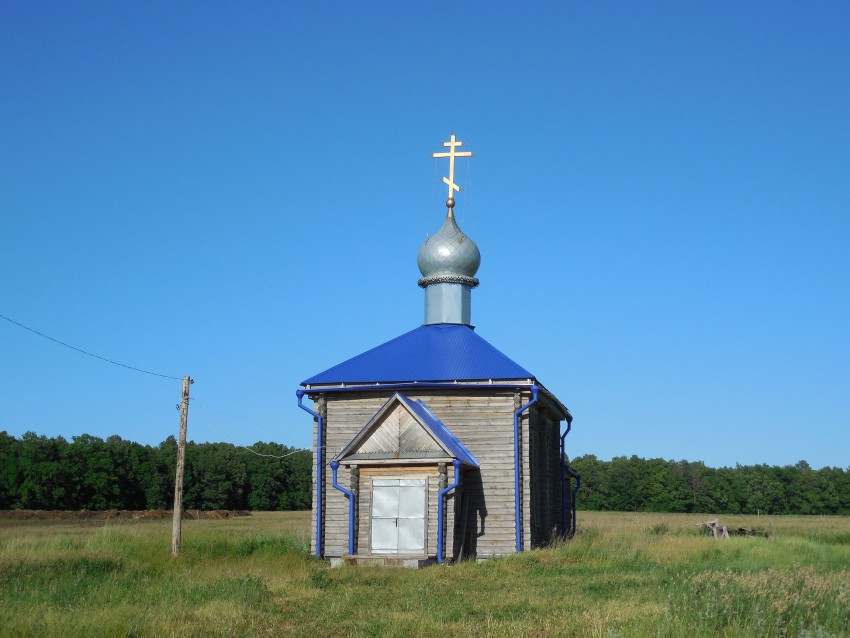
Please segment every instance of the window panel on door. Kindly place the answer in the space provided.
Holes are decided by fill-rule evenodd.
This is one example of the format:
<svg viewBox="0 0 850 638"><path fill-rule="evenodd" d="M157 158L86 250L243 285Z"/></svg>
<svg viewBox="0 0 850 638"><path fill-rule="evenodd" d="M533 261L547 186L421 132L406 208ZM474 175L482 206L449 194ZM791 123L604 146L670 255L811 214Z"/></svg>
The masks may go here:
<svg viewBox="0 0 850 638"><path fill-rule="evenodd" d="M398 551L401 553L420 553L424 551L424 518L408 518L406 519L399 519L398 528Z"/></svg>
<svg viewBox="0 0 850 638"><path fill-rule="evenodd" d="M398 516L399 498L399 489L397 485L379 485L376 480L373 484L373 494L372 517L390 517L394 518ZM380 482L387 483L386 478Z"/></svg>
<svg viewBox="0 0 850 638"><path fill-rule="evenodd" d="M395 519L374 519L372 523L372 550L376 552L396 552L398 543L398 529Z"/></svg>
<svg viewBox="0 0 850 638"><path fill-rule="evenodd" d="M401 485L399 488L399 507L398 516L402 518L424 518L424 493L425 479L420 479L417 485Z"/></svg>

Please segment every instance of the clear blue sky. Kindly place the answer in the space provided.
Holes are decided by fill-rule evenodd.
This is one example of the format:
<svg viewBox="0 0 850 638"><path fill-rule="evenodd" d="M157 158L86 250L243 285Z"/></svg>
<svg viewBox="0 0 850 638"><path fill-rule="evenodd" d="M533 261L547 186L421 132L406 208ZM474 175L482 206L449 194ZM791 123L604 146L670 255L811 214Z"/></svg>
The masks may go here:
<svg viewBox="0 0 850 638"><path fill-rule="evenodd" d="M194 380L189 438L248 444L262 439L309 447L311 417L297 409L294 392L302 379L422 324L424 296L417 284L416 250L444 216L445 191L431 155L453 130L477 156L460 167L459 223L483 253L471 310L478 333L537 376L576 416L568 453L701 460L710 465L809 463L847 467L850 439L850 4L843 2L380 3L324 2L7 2L0 11L0 313L82 349L140 368ZM180 382L132 372L76 353L0 320L0 429L14 434L119 436L152 445L177 432Z"/></svg>

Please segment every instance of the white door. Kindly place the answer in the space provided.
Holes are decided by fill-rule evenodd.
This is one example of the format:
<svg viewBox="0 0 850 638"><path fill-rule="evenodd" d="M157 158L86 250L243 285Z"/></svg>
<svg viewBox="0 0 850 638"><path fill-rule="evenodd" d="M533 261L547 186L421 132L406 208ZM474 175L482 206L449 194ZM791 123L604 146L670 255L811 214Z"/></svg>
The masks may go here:
<svg viewBox="0 0 850 638"><path fill-rule="evenodd" d="M424 554L425 546L426 479L372 479L372 522L371 549L373 553Z"/></svg>

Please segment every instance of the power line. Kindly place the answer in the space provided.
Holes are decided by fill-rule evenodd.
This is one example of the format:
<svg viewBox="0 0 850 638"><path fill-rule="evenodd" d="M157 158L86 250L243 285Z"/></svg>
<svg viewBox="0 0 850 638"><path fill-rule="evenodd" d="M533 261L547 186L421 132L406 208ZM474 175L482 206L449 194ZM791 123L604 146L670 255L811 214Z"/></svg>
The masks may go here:
<svg viewBox="0 0 850 638"><path fill-rule="evenodd" d="M254 454L257 456L262 457L281 459L300 453L307 452L310 450L303 449L299 449L295 450L283 455L275 455L265 454L259 453L250 448L245 446L241 446L237 445L236 447L241 448Z"/></svg>
<svg viewBox="0 0 850 638"><path fill-rule="evenodd" d="M261 457L281 459L310 450L302 449L297 449L282 455L263 454L256 451L249 447L234 444L234 446L248 451L257 456ZM226 431L216 422L196 399L191 399L201 410L206 419L217 429L229 438L234 438L231 434Z"/></svg>
<svg viewBox="0 0 850 638"><path fill-rule="evenodd" d="M135 371L159 377L177 380L182 380L182 377L178 377L157 373L127 365L86 351L49 336L38 331L1 314L0 318L4 319L24 329L44 338L81 353L108 363Z"/></svg>

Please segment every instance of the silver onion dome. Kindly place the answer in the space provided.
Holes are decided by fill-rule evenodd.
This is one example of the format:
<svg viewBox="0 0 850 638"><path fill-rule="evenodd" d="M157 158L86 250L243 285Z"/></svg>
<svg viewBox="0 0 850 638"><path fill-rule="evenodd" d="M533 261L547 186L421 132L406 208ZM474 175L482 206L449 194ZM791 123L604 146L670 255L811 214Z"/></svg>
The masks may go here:
<svg viewBox="0 0 850 638"><path fill-rule="evenodd" d="M443 282L462 283L476 287L479 282L474 277L480 265L480 253L476 244L461 231L457 224L451 206L444 224L438 232L426 240L418 252L418 267L423 277L418 282L420 286L424 287L432 283Z"/></svg>

